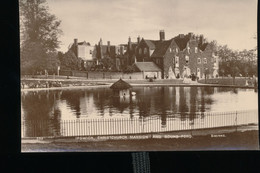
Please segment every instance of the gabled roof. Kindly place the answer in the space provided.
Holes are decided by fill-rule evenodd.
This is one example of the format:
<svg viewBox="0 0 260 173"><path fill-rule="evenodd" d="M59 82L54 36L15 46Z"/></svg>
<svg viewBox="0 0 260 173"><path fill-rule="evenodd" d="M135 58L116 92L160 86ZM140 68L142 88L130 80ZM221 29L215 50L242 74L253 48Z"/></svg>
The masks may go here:
<svg viewBox="0 0 260 173"><path fill-rule="evenodd" d="M128 89L132 87L130 84L124 81L120 78L118 81L113 84L111 84L113 85L109 87L112 89L118 90L123 89Z"/></svg>
<svg viewBox="0 0 260 173"><path fill-rule="evenodd" d="M165 54L168 48L173 40L174 39L169 39L171 40L162 41L158 42L156 46L156 48L151 56L152 57L163 57Z"/></svg>
<svg viewBox="0 0 260 173"><path fill-rule="evenodd" d="M184 36L183 34L183 37L179 37L181 36L179 35L175 37L174 36L174 40L179 48L180 48L181 51L185 49L187 45L187 44L190 40L191 39L191 35L189 34L188 34ZM202 45L202 39L204 38L200 38L200 40L198 40L199 44L198 43L198 48L203 51L205 50L208 44L209 43L203 43Z"/></svg>
<svg viewBox="0 0 260 173"><path fill-rule="evenodd" d="M209 43L205 43L203 44L199 44L198 46L200 50L204 51L206 48L208 44Z"/></svg>
<svg viewBox="0 0 260 173"><path fill-rule="evenodd" d="M156 45L156 41L150 40L144 40L146 44L147 44L149 48L154 50L156 47L155 43Z"/></svg>
<svg viewBox="0 0 260 173"><path fill-rule="evenodd" d="M138 69L138 71L150 72L154 72L161 71L161 69L153 62L137 62L133 65Z"/></svg>
<svg viewBox="0 0 260 173"><path fill-rule="evenodd" d="M174 40L179 48L180 48L181 51L185 49L189 40L190 40L190 35L185 35L185 36L181 38L180 35L175 37L174 36Z"/></svg>

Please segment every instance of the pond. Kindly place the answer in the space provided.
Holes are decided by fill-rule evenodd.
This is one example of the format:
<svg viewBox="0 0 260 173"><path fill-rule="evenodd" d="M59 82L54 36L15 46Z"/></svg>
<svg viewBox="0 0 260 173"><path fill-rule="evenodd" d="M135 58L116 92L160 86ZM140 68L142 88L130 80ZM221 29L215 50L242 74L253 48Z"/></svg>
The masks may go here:
<svg viewBox="0 0 260 173"><path fill-rule="evenodd" d="M195 117L188 116L203 112L221 112L247 110L254 110L258 109L258 92L252 89L248 89L221 87L133 87L131 90L136 93L136 96L123 98L114 96L112 90L106 87L102 88L96 88L56 90L30 91L22 92L21 97L21 114L23 122L30 121L52 121L52 126L59 126L60 121L67 120L101 119L104 118L126 118L131 119L137 117L160 117L161 121L165 121L167 117L176 117L180 119L190 118L190 119Z"/></svg>

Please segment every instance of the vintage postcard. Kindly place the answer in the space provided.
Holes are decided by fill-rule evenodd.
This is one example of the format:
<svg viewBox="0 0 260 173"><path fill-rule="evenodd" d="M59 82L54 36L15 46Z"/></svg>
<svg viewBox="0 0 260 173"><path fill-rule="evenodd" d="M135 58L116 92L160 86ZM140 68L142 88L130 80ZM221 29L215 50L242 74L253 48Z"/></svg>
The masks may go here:
<svg viewBox="0 0 260 173"><path fill-rule="evenodd" d="M20 0L19 4L20 24L21 94L21 152L75 152L110 151L172 151L195 150L258 150L258 93L257 44L257 0L160 0L108 0Z"/></svg>

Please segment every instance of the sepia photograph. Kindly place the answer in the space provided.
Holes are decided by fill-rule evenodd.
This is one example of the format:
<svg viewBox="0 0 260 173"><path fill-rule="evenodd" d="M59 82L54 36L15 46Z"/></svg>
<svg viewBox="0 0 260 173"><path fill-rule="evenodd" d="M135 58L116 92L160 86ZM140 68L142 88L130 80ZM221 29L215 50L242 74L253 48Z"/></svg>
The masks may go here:
<svg viewBox="0 0 260 173"><path fill-rule="evenodd" d="M20 41L21 133L21 152L89 152L134 151L201 151L224 150L259 150L258 99L257 7L258 0L108 0L19 0Z"/></svg>

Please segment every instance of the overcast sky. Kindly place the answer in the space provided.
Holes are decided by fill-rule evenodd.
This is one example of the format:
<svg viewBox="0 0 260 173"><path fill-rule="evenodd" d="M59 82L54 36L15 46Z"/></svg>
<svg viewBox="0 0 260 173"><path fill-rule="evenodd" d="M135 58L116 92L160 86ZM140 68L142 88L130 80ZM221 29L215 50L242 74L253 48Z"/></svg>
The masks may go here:
<svg viewBox="0 0 260 173"><path fill-rule="evenodd" d="M257 41L253 37L257 32L257 0L47 0L51 13L56 15L56 17L62 21L61 27L63 34L60 39L62 43L60 47L61 51L65 52L74 38L78 38L78 41L86 41L93 45L97 44L101 37L105 45L109 40L113 46L115 44L127 43L129 35L133 41L136 41L138 35L146 39L159 39L159 30L164 30L166 39L172 38L181 33L186 34L189 32L196 34L203 34L209 41L216 40L220 44L226 44L231 48L236 50L251 49L257 45Z"/></svg>

